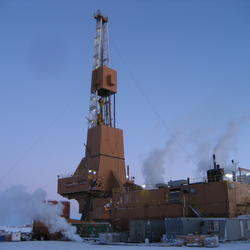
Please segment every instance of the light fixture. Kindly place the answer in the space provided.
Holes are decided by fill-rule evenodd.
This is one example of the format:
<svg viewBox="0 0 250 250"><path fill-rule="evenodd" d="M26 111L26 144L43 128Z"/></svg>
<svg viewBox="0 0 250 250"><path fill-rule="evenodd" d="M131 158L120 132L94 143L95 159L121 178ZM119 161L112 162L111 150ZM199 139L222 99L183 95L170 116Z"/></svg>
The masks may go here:
<svg viewBox="0 0 250 250"><path fill-rule="evenodd" d="M228 173L224 175L226 176L224 177L231 179L233 176L233 174Z"/></svg>

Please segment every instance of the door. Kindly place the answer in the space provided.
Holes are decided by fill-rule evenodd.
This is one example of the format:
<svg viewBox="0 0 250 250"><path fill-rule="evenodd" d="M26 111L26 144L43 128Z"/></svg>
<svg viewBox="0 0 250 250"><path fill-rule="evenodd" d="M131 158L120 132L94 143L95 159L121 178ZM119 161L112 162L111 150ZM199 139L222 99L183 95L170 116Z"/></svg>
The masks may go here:
<svg viewBox="0 0 250 250"><path fill-rule="evenodd" d="M244 224L242 220L240 222L240 229L241 237L244 238Z"/></svg>

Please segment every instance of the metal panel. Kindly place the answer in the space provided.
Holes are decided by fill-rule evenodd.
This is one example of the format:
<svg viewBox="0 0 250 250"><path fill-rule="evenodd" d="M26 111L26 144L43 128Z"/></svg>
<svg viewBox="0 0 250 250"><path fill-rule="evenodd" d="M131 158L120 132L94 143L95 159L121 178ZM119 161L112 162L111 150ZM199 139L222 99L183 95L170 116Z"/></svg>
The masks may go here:
<svg viewBox="0 0 250 250"><path fill-rule="evenodd" d="M93 71L92 74L91 92L98 90L98 94L101 96L105 96L116 93L117 91L117 71L106 66L101 66Z"/></svg>
<svg viewBox="0 0 250 250"><path fill-rule="evenodd" d="M146 238L149 239L149 242L157 242L161 241L162 235L163 235L165 230L164 227L164 220L162 219L160 220L132 220L130 221L129 234L130 241L135 242L144 242Z"/></svg>
<svg viewBox="0 0 250 250"><path fill-rule="evenodd" d="M129 224L129 240L132 242L144 242L145 240L145 225L143 220L131 220Z"/></svg>
<svg viewBox="0 0 250 250"><path fill-rule="evenodd" d="M202 221L202 219L200 218L165 218L165 229L167 237L172 238L174 238L178 235L185 235L193 233L201 233Z"/></svg>
<svg viewBox="0 0 250 250"><path fill-rule="evenodd" d="M220 241L222 241L227 240L228 236L228 232L226 226L227 220L229 219L225 218L203 218L203 222L202 231L203 234L211 234L218 235Z"/></svg>
<svg viewBox="0 0 250 250"><path fill-rule="evenodd" d="M203 233L214 234L218 235L220 241L227 240L233 240L250 239L250 230L248 230L247 225L247 220L249 219L235 218L205 218L204 217L203 222L204 220ZM216 221L220 227L216 230L212 230L211 225L211 223L215 223Z"/></svg>

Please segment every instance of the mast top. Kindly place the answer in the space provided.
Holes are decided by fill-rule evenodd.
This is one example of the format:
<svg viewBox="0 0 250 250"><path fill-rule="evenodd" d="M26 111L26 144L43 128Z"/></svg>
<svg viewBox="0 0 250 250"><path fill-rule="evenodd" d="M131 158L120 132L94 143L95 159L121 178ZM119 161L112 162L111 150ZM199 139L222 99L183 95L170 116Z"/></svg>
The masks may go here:
<svg viewBox="0 0 250 250"><path fill-rule="evenodd" d="M103 15L100 10L97 10L95 14L94 13L94 18L98 20L102 20L103 23L107 23L108 21L108 17Z"/></svg>

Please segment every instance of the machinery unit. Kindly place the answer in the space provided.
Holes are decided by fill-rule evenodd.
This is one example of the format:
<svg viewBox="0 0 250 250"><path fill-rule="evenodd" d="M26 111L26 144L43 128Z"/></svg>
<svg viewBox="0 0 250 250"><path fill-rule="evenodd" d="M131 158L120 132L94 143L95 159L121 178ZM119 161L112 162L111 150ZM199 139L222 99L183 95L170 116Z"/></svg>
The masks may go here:
<svg viewBox="0 0 250 250"><path fill-rule="evenodd" d="M224 169L219 167L221 166L216 162L216 157L214 153L213 155L213 164L214 168L213 169L209 169L207 172L207 176L208 182L211 182L222 181L224 176Z"/></svg>

